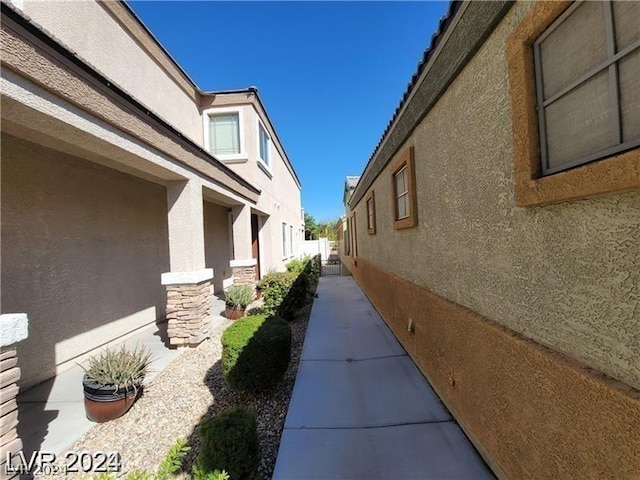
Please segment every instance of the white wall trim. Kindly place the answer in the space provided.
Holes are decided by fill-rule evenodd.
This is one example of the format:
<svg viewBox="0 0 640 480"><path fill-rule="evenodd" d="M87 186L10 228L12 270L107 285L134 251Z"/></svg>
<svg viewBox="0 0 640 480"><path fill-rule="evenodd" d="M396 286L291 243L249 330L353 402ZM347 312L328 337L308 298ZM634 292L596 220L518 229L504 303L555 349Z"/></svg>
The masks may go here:
<svg viewBox="0 0 640 480"><path fill-rule="evenodd" d="M257 261L254 257L249 259L235 259L230 261L230 265L232 268L235 267L249 267L257 265Z"/></svg>
<svg viewBox="0 0 640 480"><path fill-rule="evenodd" d="M4 314L0 315L0 346L5 347L19 342L28 338L28 318L26 313L15 313L13 314Z"/></svg>
<svg viewBox="0 0 640 480"><path fill-rule="evenodd" d="M203 110L202 115L203 134L204 144L204 149L212 154L216 159L223 161L248 161L248 156L246 150L244 130L244 118L242 106L236 106L234 107L214 107ZM238 113L239 131L239 144L240 154L221 155L210 152L211 146L210 136L209 119L211 114L224 114L227 113Z"/></svg>
<svg viewBox="0 0 640 480"><path fill-rule="evenodd" d="M169 272L161 274L161 285L172 285L195 284L208 280L211 280L214 276L213 268L208 268L200 270L187 272Z"/></svg>

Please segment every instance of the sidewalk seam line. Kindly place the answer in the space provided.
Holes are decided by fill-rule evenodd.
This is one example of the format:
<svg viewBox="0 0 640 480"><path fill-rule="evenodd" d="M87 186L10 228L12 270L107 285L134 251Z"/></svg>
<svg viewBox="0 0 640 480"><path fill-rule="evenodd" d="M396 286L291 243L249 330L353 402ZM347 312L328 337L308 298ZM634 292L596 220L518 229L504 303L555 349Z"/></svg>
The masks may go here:
<svg viewBox="0 0 640 480"><path fill-rule="evenodd" d="M367 429L386 428L402 426L421 425L435 424L456 423L454 419L452 418L448 420L423 421L413 422L407 422L394 424L374 425L363 426L343 427L287 427L285 426L284 430L350 430Z"/></svg>
<svg viewBox="0 0 640 480"><path fill-rule="evenodd" d="M316 362L346 362L351 363L372 360L384 359L391 358L395 358L406 357L409 355L405 354L401 354L384 356L373 357L358 359L306 359L302 358L301 361Z"/></svg>

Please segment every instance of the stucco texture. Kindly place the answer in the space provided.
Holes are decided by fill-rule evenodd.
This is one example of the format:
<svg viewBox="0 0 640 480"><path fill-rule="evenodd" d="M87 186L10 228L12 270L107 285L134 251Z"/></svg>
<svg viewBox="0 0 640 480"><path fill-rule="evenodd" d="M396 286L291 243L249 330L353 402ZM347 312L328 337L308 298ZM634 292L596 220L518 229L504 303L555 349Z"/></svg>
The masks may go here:
<svg viewBox="0 0 640 480"><path fill-rule="evenodd" d="M555 350L562 352L636 388L640 388L640 191L612 194L589 199L528 208L516 207L514 195L514 155L507 67L507 37L533 5L527 2L517 3L420 124L397 155L410 145L414 145L419 226L397 232L393 229L389 166L372 185L376 197L377 235L369 236L364 229L358 228L358 255L384 269ZM365 205L362 200L356 207L357 225L366 225Z"/></svg>
<svg viewBox="0 0 640 480"><path fill-rule="evenodd" d="M224 281L231 278L233 273L229 263L232 258L229 231L229 221L228 217L230 208L204 201L204 226L205 248L205 258L206 268L213 268L214 275L213 282L215 292L219 292L223 290L224 286Z"/></svg>
<svg viewBox="0 0 640 480"><path fill-rule="evenodd" d="M202 144L203 137L198 106L195 99L190 97L141 46L135 39L131 37L113 17L96 1L72 2L47 2L26 0L23 5L25 13L71 50L107 77L198 144ZM82 24L89 28L77 28Z"/></svg>
<svg viewBox="0 0 640 480"><path fill-rule="evenodd" d="M166 189L162 186L3 134L2 138L1 195L2 239L1 246L2 274L1 312L22 312L28 315L30 323L29 338L18 345L24 388L52 376L60 365L115 338L163 317L165 305L164 290L160 284L161 273L169 270Z"/></svg>
<svg viewBox="0 0 640 480"><path fill-rule="evenodd" d="M359 258L356 266L350 266L354 276L404 347L420 368L499 478L541 480L572 479L599 479L634 480L640 477L640 392L485 319L465 308L454 304L415 284ZM408 331L408 319L413 320L413 332Z"/></svg>

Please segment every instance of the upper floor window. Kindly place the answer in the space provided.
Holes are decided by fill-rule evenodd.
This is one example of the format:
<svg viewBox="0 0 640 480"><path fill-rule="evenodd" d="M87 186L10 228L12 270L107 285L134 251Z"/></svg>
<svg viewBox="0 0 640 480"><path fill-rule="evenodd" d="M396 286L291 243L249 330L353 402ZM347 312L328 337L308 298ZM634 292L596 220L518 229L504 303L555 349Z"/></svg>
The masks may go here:
<svg viewBox="0 0 640 480"><path fill-rule="evenodd" d="M394 161L391 167L392 187L392 202L394 210L393 214L394 228L399 229L413 227L417 225L417 205L415 191L415 179L414 168L413 147L409 147Z"/></svg>
<svg viewBox="0 0 640 480"><path fill-rule="evenodd" d="M210 146L211 152L215 155L231 155L240 153L240 132L239 117L238 113L226 113L222 114L210 114Z"/></svg>
<svg viewBox="0 0 640 480"><path fill-rule="evenodd" d="M259 121L259 155L261 160L266 166L270 166L270 137L263 125Z"/></svg>
<svg viewBox="0 0 640 480"><path fill-rule="evenodd" d="M620 153L640 146L640 21L640 2L604 2L577 2L570 7L541 34L533 44L540 139L541 175L549 175Z"/></svg>

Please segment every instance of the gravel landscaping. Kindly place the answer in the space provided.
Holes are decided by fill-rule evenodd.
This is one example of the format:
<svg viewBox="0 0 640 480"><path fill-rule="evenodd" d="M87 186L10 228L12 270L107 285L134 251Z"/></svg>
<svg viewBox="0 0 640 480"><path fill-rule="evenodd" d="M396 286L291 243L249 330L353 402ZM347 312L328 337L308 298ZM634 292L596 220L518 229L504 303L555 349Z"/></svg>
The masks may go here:
<svg viewBox="0 0 640 480"><path fill-rule="evenodd" d="M199 439L197 426L202 418L213 415L233 406L243 405L254 409L257 417L261 448L261 459L257 479L270 479L274 470L279 444L300 358L311 307L309 304L291 324L292 336L291 361L283 382L272 392L257 395L234 392L228 388L223 378L220 360L222 351L220 340L222 333L232 322L227 320L213 331L210 338L195 348L186 350L178 357L145 388L144 393L127 414L120 418L103 424L98 424L75 444L69 451L108 452L120 452L123 464L121 474L143 469L154 472L170 448L179 437L187 439L191 449L183 465L186 478L197 455Z"/></svg>

